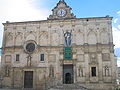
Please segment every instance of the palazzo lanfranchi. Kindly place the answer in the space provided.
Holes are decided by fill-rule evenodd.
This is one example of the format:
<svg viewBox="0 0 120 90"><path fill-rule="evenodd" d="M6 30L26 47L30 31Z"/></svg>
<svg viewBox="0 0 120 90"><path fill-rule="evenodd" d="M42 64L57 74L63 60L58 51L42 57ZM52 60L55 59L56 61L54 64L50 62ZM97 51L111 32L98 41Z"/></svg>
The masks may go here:
<svg viewBox="0 0 120 90"><path fill-rule="evenodd" d="M23 90L23 89L32 90L90 90L115 90L116 80L116 62L114 54L114 48L112 32L112 17L107 16L105 17L80 18L76 18L76 16L71 12L72 8L68 6L64 0L60 0L57 4L52 10L52 14L45 20L36 21L16 22L9 22L3 23L4 27L3 44L2 49L2 53L1 84L2 88L13 88Z"/></svg>

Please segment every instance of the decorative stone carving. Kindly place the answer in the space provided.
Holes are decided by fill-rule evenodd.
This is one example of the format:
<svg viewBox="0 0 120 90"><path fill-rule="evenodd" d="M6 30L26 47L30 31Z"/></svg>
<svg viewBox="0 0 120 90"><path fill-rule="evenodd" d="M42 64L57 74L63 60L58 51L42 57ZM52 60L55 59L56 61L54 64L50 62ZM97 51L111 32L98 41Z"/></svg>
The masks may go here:
<svg viewBox="0 0 120 90"><path fill-rule="evenodd" d="M50 65L49 70L49 77L54 77L54 69L53 65Z"/></svg>
<svg viewBox="0 0 120 90"><path fill-rule="evenodd" d="M12 62L12 58L11 55L6 55L5 58L5 62L6 64L10 64Z"/></svg>
<svg viewBox="0 0 120 90"><path fill-rule="evenodd" d="M106 31L102 31L100 34L101 42L103 44L108 44L109 42L109 37L107 32Z"/></svg>
<svg viewBox="0 0 120 90"><path fill-rule="evenodd" d="M30 54L27 56L27 66L30 67L31 65L31 60L32 58Z"/></svg>
<svg viewBox="0 0 120 90"><path fill-rule="evenodd" d="M108 53L103 53L102 55L102 59L105 60L110 60L110 54Z"/></svg>
<svg viewBox="0 0 120 90"><path fill-rule="evenodd" d="M15 39L15 45L22 45L23 38L22 34L23 35L21 32L17 32Z"/></svg>
<svg viewBox="0 0 120 90"><path fill-rule="evenodd" d="M96 44L97 42L97 40L96 33L92 31L91 30L88 34L88 39L87 37L88 43L89 44Z"/></svg>
<svg viewBox="0 0 120 90"><path fill-rule="evenodd" d="M77 32L76 35L76 44L79 45L83 45L84 43L84 34L81 32Z"/></svg>
<svg viewBox="0 0 120 90"><path fill-rule="evenodd" d="M90 56L90 63L92 64L96 64L97 62L97 55L95 53L91 53Z"/></svg>
<svg viewBox="0 0 120 90"><path fill-rule="evenodd" d="M56 33L56 29L53 34L51 36L51 43L54 47L55 46L59 45L60 41L59 40L59 35L60 34Z"/></svg>
<svg viewBox="0 0 120 90"><path fill-rule="evenodd" d="M26 41L31 40L37 41L36 40L36 36L35 35L31 33L32 34L28 34L26 37Z"/></svg>
<svg viewBox="0 0 120 90"><path fill-rule="evenodd" d="M55 62L56 60L56 55L54 54L50 54L48 55L49 61L47 62Z"/></svg>
<svg viewBox="0 0 120 90"><path fill-rule="evenodd" d="M48 44L48 32L44 31L43 31L41 32L40 33L39 40L39 44L42 46L47 46Z"/></svg>
<svg viewBox="0 0 120 90"><path fill-rule="evenodd" d="M83 77L83 69L80 65L78 68L78 75L79 77Z"/></svg>
<svg viewBox="0 0 120 90"><path fill-rule="evenodd" d="M84 55L82 54L78 54L77 56L77 60L80 61L84 61Z"/></svg>
<svg viewBox="0 0 120 90"><path fill-rule="evenodd" d="M110 68L106 65L104 68L104 75L107 76L105 77L110 76Z"/></svg>
<svg viewBox="0 0 120 90"><path fill-rule="evenodd" d="M6 46L12 46L13 44L13 33L9 32L6 36Z"/></svg>
<svg viewBox="0 0 120 90"><path fill-rule="evenodd" d="M5 76L8 77L9 77L10 73L10 67L9 66L5 66Z"/></svg>

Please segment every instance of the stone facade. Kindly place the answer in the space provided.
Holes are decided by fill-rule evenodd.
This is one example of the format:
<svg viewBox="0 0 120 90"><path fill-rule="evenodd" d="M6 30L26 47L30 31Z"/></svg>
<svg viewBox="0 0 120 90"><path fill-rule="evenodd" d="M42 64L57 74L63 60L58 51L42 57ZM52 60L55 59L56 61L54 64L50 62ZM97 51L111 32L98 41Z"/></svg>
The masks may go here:
<svg viewBox="0 0 120 90"><path fill-rule="evenodd" d="M4 23L4 35L2 51L2 71L3 79L2 83L3 87L12 88L33 88L37 89L48 88L60 84L67 84L67 77L63 74L68 71L64 71L64 67L68 66L72 66L72 74L73 73L71 77L73 81L68 84L76 83L83 86L93 90L101 89L102 90L113 90L116 83L116 61L114 55L114 49L112 31L112 17L106 17L84 18L77 18L70 12L71 8L67 6L64 0L60 0L57 5L53 10L53 14L49 16L48 20L37 21L19 22L8 22ZM71 46L68 47L72 49L72 59L68 60L64 59L64 48L66 48L65 43L65 39L64 35L67 31L71 33ZM57 11L60 9L66 9L64 16L57 15ZM27 44L33 43L34 45L27 48ZM27 81L31 81L31 85L28 85ZM31 75L28 80L26 75Z"/></svg>

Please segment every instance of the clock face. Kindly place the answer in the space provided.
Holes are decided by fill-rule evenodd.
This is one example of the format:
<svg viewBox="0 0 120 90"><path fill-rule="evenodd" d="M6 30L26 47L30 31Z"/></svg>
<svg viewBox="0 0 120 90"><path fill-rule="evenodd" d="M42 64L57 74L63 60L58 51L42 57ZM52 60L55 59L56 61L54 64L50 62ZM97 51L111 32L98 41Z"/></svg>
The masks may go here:
<svg viewBox="0 0 120 90"><path fill-rule="evenodd" d="M63 9L61 9L57 11L57 15L62 17L66 15L66 11Z"/></svg>

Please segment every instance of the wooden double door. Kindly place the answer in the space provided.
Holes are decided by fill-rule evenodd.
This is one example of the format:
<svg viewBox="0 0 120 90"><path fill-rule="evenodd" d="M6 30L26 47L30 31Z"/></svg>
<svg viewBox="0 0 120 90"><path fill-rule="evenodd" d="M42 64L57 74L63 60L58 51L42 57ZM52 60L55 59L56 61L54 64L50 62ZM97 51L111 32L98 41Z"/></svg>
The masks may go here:
<svg viewBox="0 0 120 90"><path fill-rule="evenodd" d="M25 71L24 74L24 88L33 88L33 71Z"/></svg>

